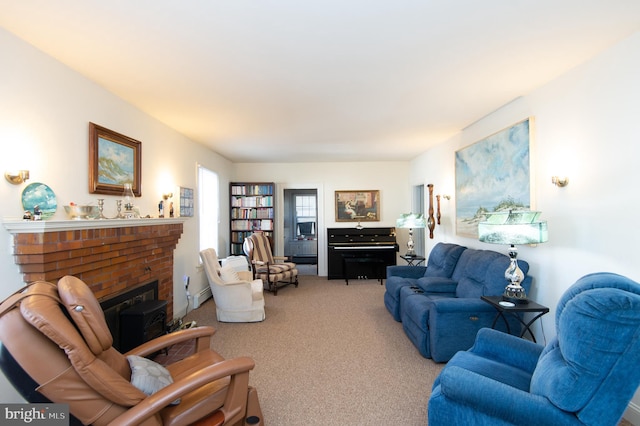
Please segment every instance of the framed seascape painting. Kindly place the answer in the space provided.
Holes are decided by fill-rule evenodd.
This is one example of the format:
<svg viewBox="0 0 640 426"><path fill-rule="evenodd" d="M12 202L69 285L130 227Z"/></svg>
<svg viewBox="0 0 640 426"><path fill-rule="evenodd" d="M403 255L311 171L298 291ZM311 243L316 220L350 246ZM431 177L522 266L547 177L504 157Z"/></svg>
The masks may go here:
<svg viewBox="0 0 640 426"><path fill-rule="evenodd" d="M528 118L460 150L455 153L456 229L457 235L478 238L477 224L484 220L487 212L531 209L532 182L531 177L531 152L533 118Z"/></svg>
<svg viewBox="0 0 640 426"><path fill-rule="evenodd" d="M380 220L380 190L368 190L358 191L350 190L348 191L335 191L335 217L337 222L351 222L376 221Z"/></svg>
<svg viewBox="0 0 640 426"><path fill-rule="evenodd" d="M89 192L98 194L119 195L123 193L125 183L131 183L134 196L141 196L141 142L93 123L89 123Z"/></svg>

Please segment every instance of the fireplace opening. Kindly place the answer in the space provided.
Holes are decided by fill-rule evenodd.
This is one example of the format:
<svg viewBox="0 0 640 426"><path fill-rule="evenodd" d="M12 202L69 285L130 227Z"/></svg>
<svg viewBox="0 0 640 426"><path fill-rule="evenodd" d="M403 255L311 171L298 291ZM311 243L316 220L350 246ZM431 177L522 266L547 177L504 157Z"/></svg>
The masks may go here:
<svg viewBox="0 0 640 426"><path fill-rule="evenodd" d="M122 337L120 331L121 312L126 309L143 302L158 301L158 288L159 282L156 280L119 293L111 297L100 302L101 307L104 313L106 322L113 337L113 346L120 351L122 347Z"/></svg>

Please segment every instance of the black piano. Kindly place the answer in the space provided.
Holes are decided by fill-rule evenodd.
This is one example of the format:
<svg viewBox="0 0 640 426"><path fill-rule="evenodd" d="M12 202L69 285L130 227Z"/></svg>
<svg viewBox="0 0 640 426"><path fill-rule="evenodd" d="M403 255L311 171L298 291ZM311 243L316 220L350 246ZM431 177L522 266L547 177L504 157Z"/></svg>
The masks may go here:
<svg viewBox="0 0 640 426"><path fill-rule="evenodd" d="M381 282L386 276L386 265L396 265L396 254L399 249L396 239L396 232L394 227L380 227L376 228L327 228L328 254L328 279L345 279L348 285L348 280L360 278L377 279Z"/></svg>

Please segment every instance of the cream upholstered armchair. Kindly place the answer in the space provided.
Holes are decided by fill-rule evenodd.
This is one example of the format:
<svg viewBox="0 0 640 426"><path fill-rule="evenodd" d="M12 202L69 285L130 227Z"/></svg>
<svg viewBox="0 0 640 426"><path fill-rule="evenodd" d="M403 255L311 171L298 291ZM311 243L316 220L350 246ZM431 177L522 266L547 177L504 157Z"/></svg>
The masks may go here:
<svg viewBox="0 0 640 426"><path fill-rule="evenodd" d="M216 306L216 313L218 321L225 322L259 322L265 319L263 284L262 280L253 278L252 273L248 269L248 263L246 271L237 271L233 264L228 264L222 267L218 259L216 251L211 247L200 252L201 256Z"/></svg>
<svg viewBox="0 0 640 426"><path fill-rule="evenodd" d="M258 232L245 239L244 250L251 262L254 278L262 279L267 284L267 290L272 292L277 295L278 288L292 284L298 287L298 271L295 263L285 261L286 257L281 257L273 256L270 240L264 233Z"/></svg>

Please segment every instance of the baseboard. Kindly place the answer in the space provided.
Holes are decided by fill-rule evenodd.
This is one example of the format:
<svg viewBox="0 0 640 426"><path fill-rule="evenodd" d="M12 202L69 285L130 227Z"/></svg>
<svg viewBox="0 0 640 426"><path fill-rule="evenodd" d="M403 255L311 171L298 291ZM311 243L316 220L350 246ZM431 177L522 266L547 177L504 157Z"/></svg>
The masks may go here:
<svg viewBox="0 0 640 426"><path fill-rule="evenodd" d="M212 297L212 293L210 287L206 287L198 293L195 294L193 298L193 304L192 309L196 309L197 308L208 299Z"/></svg>
<svg viewBox="0 0 640 426"><path fill-rule="evenodd" d="M628 406L623 416L623 418L633 425L636 426L640 426L640 406L633 402L631 402Z"/></svg>

